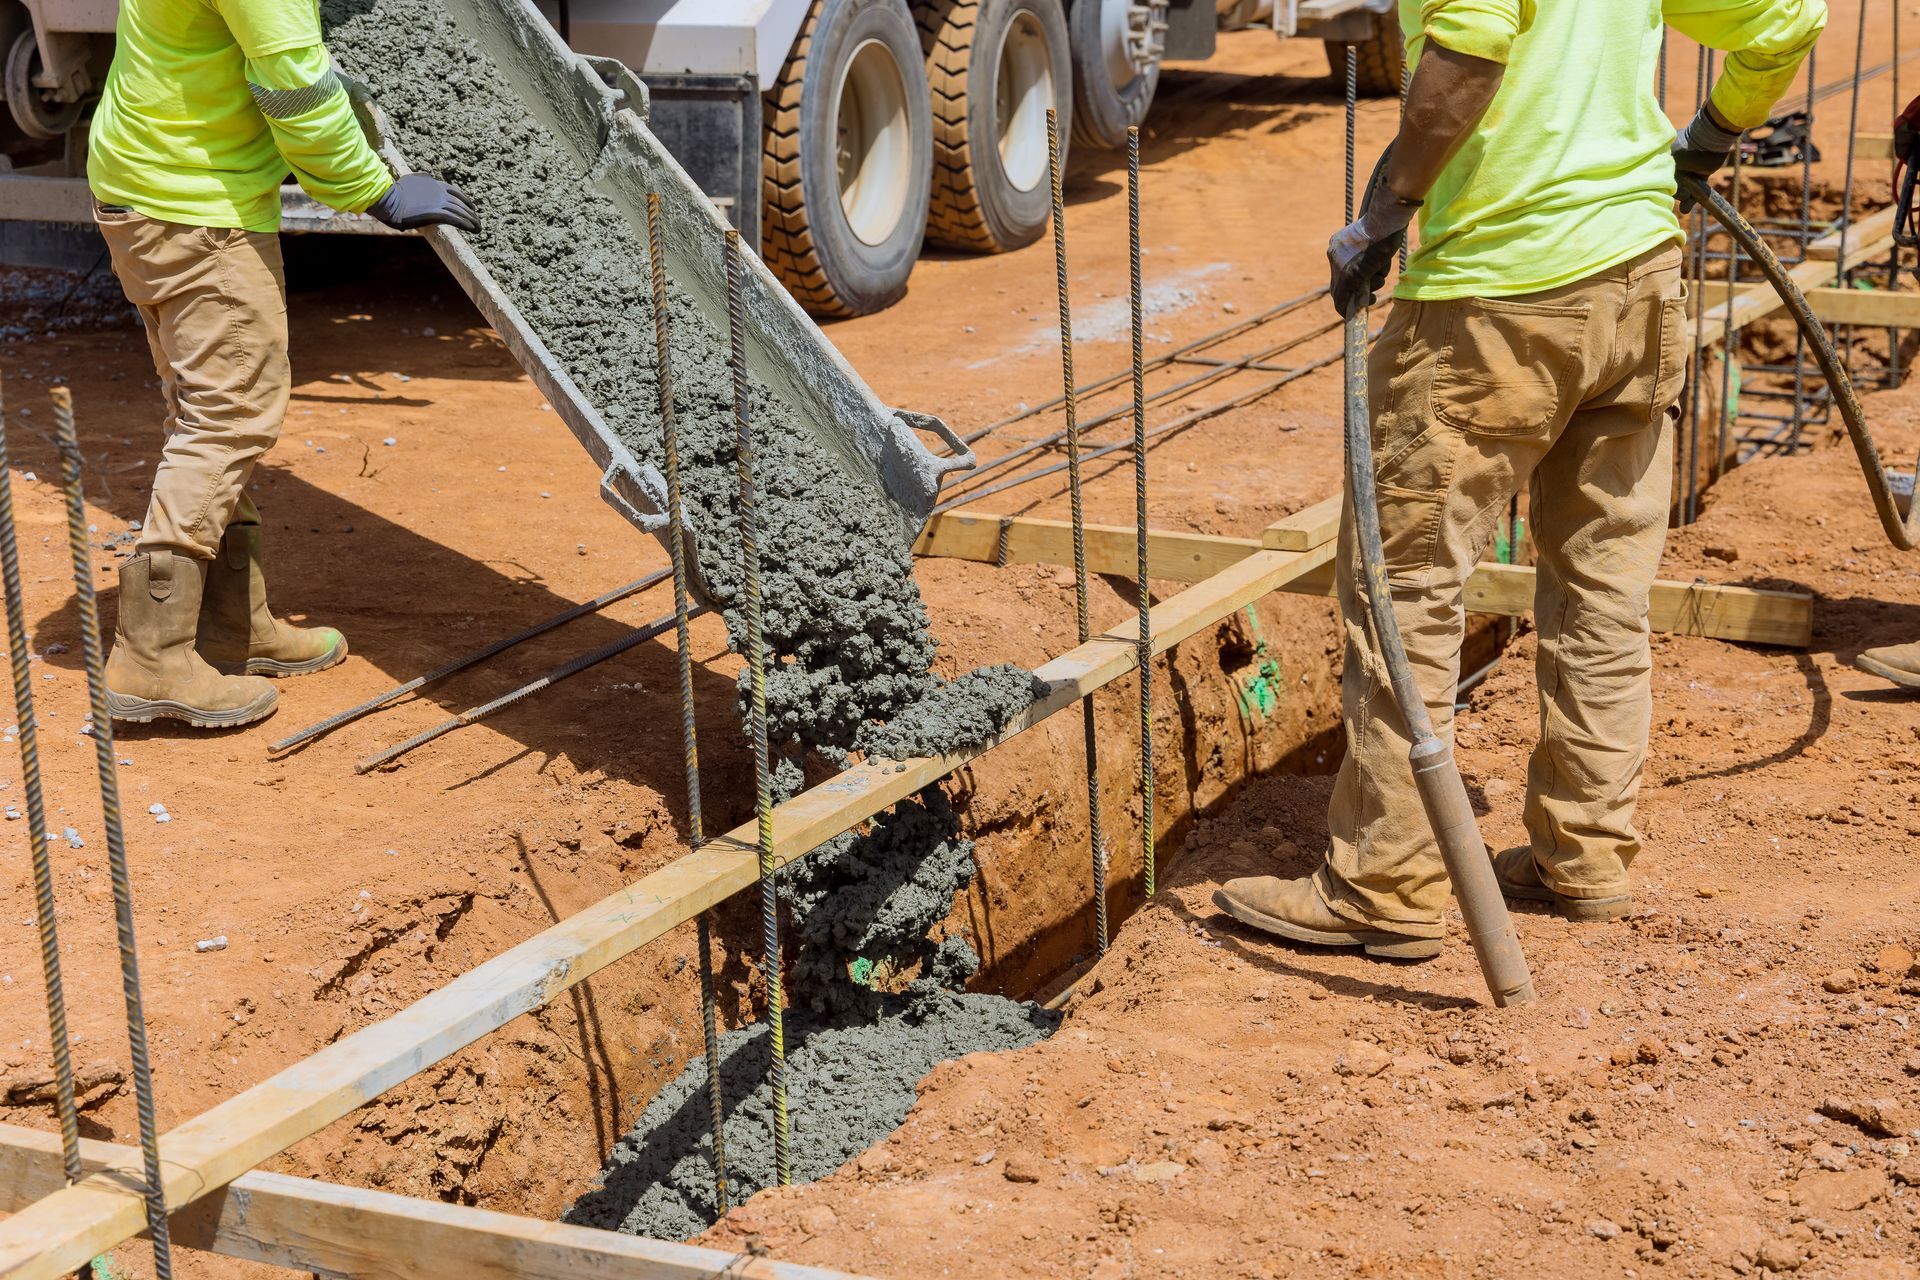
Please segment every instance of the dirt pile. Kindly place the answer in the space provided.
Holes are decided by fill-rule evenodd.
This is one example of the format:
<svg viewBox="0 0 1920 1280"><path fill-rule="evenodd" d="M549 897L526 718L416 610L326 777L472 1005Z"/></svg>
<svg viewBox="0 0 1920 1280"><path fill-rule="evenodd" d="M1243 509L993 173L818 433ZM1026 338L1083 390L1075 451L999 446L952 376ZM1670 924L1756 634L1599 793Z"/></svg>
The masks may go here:
<svg viewBox="0 0 1920 1280"><path fill-rule="evenodd" d="M592 175L525 110L497 65L429 0L327 0L323 10L334 55L380 101L411 164L461 185L484 218L473 247L576 383L637 456L659 463L662 455L644 235L592 188ZM794 421L794 412L756 378L749 393L761 493L766 641L774 657L767 694L780 799L801 789L808 755L835 769L875 743L894 756L946 750L988 737L1034 697L1031 675L1004 667L945 683L930 669L935 651L905 545L877 497L847 476ZM876 820L868 834L838 838L794 875L787 895L803 946L792 977L792 1000L816 1010L821 1041L858 1036L877 1073L890 1061L897 1076L870 1107L820 1111L817 1128L846 1117L834 1140L809 1130L810 1152L856 1151L888 1131L905 1110L896 1100L941 1055L1030 1042L1047 1022L995 997L957 999L933 989L935 943L927 937L975 870L951 810L936 789ZM724 336L672 285L675 409L688 507L704 541L703 563L737 651L745 639L732 432L732 387ZM684 1236L712 1214L711 1187L689 1187L671 1171L694 1161L678 1128L649 1136L625 1146L623 1187L674 1178L677 1188L622 1216L637 1231ZM929 974L906 1002L875 1001L847 976L855 962ZM744 1137L759 1102L740 1098L740 1195L758 1188L771 1171ZM977 964L963 948L942 947L938 977L957 983ZM692 1095L705 1069L697 1062L678 1084ZM662 1119L678 1106L669 1100L647 1116ZM726 1073L744 1088L751 1071Z"/></svg>

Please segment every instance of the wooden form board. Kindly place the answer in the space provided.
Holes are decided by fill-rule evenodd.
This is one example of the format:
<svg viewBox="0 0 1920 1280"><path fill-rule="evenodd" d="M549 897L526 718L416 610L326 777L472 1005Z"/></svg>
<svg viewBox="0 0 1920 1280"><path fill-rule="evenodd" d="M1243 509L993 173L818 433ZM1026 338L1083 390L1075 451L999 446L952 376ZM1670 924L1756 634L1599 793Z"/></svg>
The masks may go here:
<svg viewBox="0 0 1920 1280"><path fill-rule="evenodd" d="M1855 262L1885 250L1889 245L1895 210L1891 206L1855 223L1851 228L1838 228L1810 242L1805 249L1808 260L1827 262L1829 266L1838 259L1844 242L1849 260Z"/></svg>
<svg viewBox="0 0 1920 1280"><path fill-rule="evenodd" d="M1686 332L1688 344L1693 345L1697 331L1709 342L1718 340L1725 331L1730 308L1734 330L1780 311L1784 305L1770 284L1763 281L1744 288L1729 302L1719 301L1691 322ZM1890 207L1861 220L1853 228L1846 264L1854 266L1878 256L1891 248L1894 209ZM1836 276L1837 235L1817 240L1808 246L1808 260L1789 268L1788 275L1804 290L1831 284ZM1832 240L1831 251L1819 249L1828 238ZM1718 292L1724 298L1724 286Z"/></svg>
<svg viewBox="0 0 1920 1280"><path fill-rule="evenodd" d="M1812 597L1807 594L1661 579L1654 584L1649 621L1654 631L1802 648L1811 643ZM917 548L922 554L995 562L1002 517L988 514L964 516L948 513L934 517ZM1469 611L1517 617L1532 610L1535 576L1533 566L1489 564L1480 565L1464 589ZM1177 580L1188 563L1213 563L1232 553L1245 558L1261 549L1255 540L1160 532L1150 534L1150 556L1168 571L1153 576ZM1064 522L1010 517L1006 541L1023 549L1022 561L1071 565L1070 526ZM1134 530L1128 526L1089 525L1086 532L1088 572L1131 577L1134 571ZM1286 581L1279 589L1293 594L1332 595L1335 587L1330 562ZM1181 550L1189 538L1198 544L1191 550ZM1331 548L1331 532L1320 545ZM980 531L993 530L991 540Z"/></svg>
<svg viewBox="0 0 1920 1280"><path fill-rule="evenodd" d="M1336 494L1268 526L1263 532L1261 541L1264 546L1275 549L1302 550L1328 542L1337 537L1344 508L1344 494Z"/></svg>
<svg viewBox="0 0 1920 1280"><path fill-rule="evenodd" d="M1920 328L1920 293L1877 289L1844 288L1828 286L1805 290L1809 304L1820 319L1833 324L1851 324L1898 328Z"/></svg>
<svg viewBox="0 0 1920 1280"><path fill-rule="evenodd" d="M160 1139L166 1200L175 1210L231 1183L258 1164L375 1098L387 1089L530 1010L757 880L756 825L748 822L468 972L383 1022L369 1025L173 1129ZM777 806L773 815L775 861L790 862L1136 668L1137 618L1130 619L1042 666L1035 673L1050 690L978 749L902 762L865 762ZM71 1187L61 1188L0 1223L0 1278L56 1280L145 1228L139 1156L131 1151ZM1254 549L1215 575L1154 607L1149 618L1150 652L1159 653L1331 560L1329 544L1302 553Z"/></svg>
<svg viewBox="0 0 1920 1280"><path fill-rule="evenodd" d="M1893 135L1889 133L1873 133L1864 132L1855 134L1855 160L1890 160L1894 158Z"/></svg>
<svg viewBox="0 0 1920 1280"><path fill-rule="evenodd" d="M709 1280L718 1276L776 1280L854 1280L844 1273L370 1190L257 1171L173 1214L170 1225L174 1245L323 1275L422 1280ZM58 1136L0 1123L0 1213L12 1213L64 1186ZM81 1140L82 1164L89 1173L138 1156L134 1149L94 1140Z"/></svg>

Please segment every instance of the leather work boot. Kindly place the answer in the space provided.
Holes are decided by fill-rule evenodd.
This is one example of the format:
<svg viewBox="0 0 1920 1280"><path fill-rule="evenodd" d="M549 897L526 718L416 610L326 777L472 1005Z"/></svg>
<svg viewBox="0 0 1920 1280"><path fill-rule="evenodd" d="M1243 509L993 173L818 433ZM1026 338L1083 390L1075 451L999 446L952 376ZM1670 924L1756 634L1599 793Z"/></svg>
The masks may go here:
<svg viewBox="0 0 1920 1280"><path fill-rule="evenodd" d="M1631 911L1631 894L1625 893L1596 898L1572 897L1561 894L1546 883L1530 847L1520 846L1501 851L1492 858L1497 883L1506 899L1551 904L1564 918L1578 922L1600 922L1621 919Z"/></svg>
<svg viewBox="0 0 1920 1280"><path fill-rule="evenodd" d="M271 714L277 703L277 693L269 681L255 677L222 675L206 663L194 649L208 567L186 556L162 550L136 556L122 565L115 642L105 668L108 708L113 719L145 723L158 719L177 719L199 728L224 728L247 724Z"/></svg>
<svg viewBox="0 0 1920 1280"><path fill-rule="evenodd" d="M1920 641L1903 645L1883 647L1863 651L1853 662L1856 667L1904 687L1920 689Z"/></svg>
<svg viewBox="0 0 1920 1280"><path fill-rule="evenodd" d="M1274 877L1249 877L1230 880L1213 894L1214 904L1242 923L1289 940L1327 947L1361 947L1366 954L1383 958L1421 960L1437 957L1442 949L1442 939L1417 937L1349 920L1326 907L1310 876L1291 880Z"/></svg>
<svg viewBox="0 0 1920 1280"><path fill-rule="evenodd" d="M256 524L235 524L228 526L208 575L205 599L200 613L198 652L221 671L276 677L288 677L318 672L342 662L347 655L347 641L339 631L330 627L302 628L277 619L270 613L260 551L261 527Z"/></svg>

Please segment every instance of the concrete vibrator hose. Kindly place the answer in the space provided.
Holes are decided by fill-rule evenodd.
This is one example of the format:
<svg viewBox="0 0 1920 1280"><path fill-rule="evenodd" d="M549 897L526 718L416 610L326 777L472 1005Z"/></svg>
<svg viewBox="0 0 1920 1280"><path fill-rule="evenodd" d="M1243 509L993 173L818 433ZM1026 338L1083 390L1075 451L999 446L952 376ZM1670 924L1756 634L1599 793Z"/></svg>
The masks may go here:
<svg viewBox="0 0 1920 1280"><path fill-rule="evenodd" d="M1426 815L1439 847L1484 978L1496 1007L1525 1004L1537 999L1531 976L1450 745L1436 733L1423 697L1415 681L1392 607L1374 475L1366 364L1368 337L1368 312L1363 306L1344 322L1345 459L1370 623L1397 705L1413 742L1408 757ZM1377 164L1367 187L1368 201L1392 154L1390 146Z"/></svg>
<svg viewBox="0 0 1920 1280"><path fill-rule="evenodd" d="M1681 173L1677 178L1680 195L1701 205L1721 224L1760 269L1794 319L1812 351L1844 423L1865 477L1879 520L1889 540L1900 550L1913 550L1920 542L1920 501L1911 502L1904 518L1899 510L1899 501L1866 422L1858 396L1829 336L1799 288L1757 231L1729 202L1695 174Z"/></svg>

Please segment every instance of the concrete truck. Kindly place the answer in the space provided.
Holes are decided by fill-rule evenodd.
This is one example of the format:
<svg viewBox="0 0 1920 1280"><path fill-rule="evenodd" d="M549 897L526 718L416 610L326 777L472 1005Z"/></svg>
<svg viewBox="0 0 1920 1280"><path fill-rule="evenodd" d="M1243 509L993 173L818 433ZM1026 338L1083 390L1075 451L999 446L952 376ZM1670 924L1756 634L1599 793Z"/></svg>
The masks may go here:
<svg viewBox="0 0 1920 1280"><path fill-rule="evenodd" d="M622 62L648 86L651 128L809 312L830 316L872 313L902 296L922 245L994 253L1029 244L1044 232L1049 214L1045 110L1056 105L1074 144L1112 149L1148 114L1163 61L1211 57L1217 30L1255 26L1325 40L1333 73L1344 74L1347 45L1358 46L1363 94L1398 93L1402 55L1392 0L535 0L544 17L576 51ZM0 38L7 112L0 115L0 221L85 222L90 216L84 182L85 120L110 63L117 0L0 0ZM297 231L371 231L369 220L332 214L288 188L286 228Z"/></svg>

